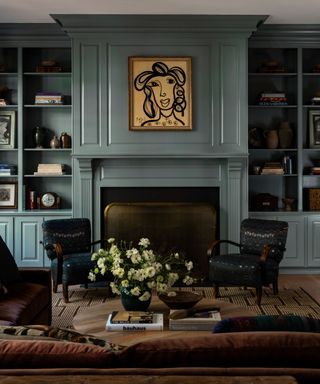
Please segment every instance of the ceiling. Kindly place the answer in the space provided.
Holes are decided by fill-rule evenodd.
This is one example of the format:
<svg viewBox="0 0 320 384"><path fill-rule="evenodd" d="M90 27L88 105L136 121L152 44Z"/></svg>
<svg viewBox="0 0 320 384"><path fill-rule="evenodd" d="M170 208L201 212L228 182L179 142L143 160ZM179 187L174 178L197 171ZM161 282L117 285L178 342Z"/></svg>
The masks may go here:
<svg viewBox="0 0 320 384"><path fill-rule="evenodd" d="M274 0L88 0L0 0L0 23L50 23L54 22L49 14L213 14L217 15L222 14L271 15L265 23L278 24L320 24L320 0Z"/></svg>

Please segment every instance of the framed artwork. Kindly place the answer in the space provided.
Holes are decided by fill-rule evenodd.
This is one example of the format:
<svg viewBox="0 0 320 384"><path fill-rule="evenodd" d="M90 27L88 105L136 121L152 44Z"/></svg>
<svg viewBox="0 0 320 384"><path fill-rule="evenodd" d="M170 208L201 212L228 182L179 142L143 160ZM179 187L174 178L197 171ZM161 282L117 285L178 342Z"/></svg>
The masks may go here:
<svg viewBox="0 0 320 384"><path fill-rule="evenodd" d="M157 131L170 130L179 131L192 130L192 86L191 57L129 57L129 129L135 131Z"/></svg>
<svg viewBox="0 0 320 384"><path fill-rule="evenodd" d="M309 147L312 148L320 148L320 110L309 110Z"/></svg>
<svg viewBox="0 0 320 384"><path fill-rule="evenodd" d="M15 112L13 111L0 111L0 148L14 148L15 144Z"/></svg>
<svg viewBox="0 0 320 384"><path fill-rule="evenodd" d="M17 183L9 182L0 182L0 208L3 209L13 208L17 208Z"/></svg>

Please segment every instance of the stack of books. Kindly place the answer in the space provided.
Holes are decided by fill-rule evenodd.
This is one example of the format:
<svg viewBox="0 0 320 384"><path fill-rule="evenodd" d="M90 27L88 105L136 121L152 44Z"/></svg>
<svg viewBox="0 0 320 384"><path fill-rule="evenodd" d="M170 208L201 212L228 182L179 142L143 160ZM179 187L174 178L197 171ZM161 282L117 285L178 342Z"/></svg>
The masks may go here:
<svg viewBox="0 0 320 384"><path fill-rule="evenodd" d="M288 101L286 96L285 93L281 92L264 92L266 93L261 93L259 99L259 105L270 106L279 106L288 105Z"/></svg>
<svg viewBox="0 0 320 384"><path fill-rule="evenodd" d="M149 330L156 331L163 331L163 314L161 313L138 311L113 311L108 317L106 325L106 331L145 331Z"/></svg>
<svg viewBox="0 0 320 384"><path fill-rule="evenodd" d="M283 167L281 163L279 162L266 162L264 166L261 171L262 176L263 175L272 174L283 175L284 173Z"/></svg>
<svg viewBox="0 0 320 384"><path fill-rule="evenodd" d="M55 92L37 92L35 98L35 104L50 104L59 105L63 104L63 96L61 93Z"/></svg>
<svg viewBox="0 0 320 384"><path fill-rule="evenodd" d="M204 331L212 331L214 325L221 320L221 316L219 308L209 308L207 309L171 310L170 312L169 319L169 329L173 331L189 330Z"/></svg>
<svg viewBox="0 0 320 384"><path fill-rule="evenodd" d="M316 166L314 167L312 167L311 170L311 174L316 175L320 175L320 167Z"/></svg>
<svg viewBox="0 0 320 384"><path fill-rule="evenodd" d="M64 164L51 164L41 163L39 165L38 163L37 171L33 173L35 174L33 175L64 175L65 173L65 168Z"/></svg>
<svg viewBox="0 0 320 384"><path fill-rule="evenodd" d="M17 167L14 165L6 163L1 163L0 166L0 176L5 176L16 175L17 173Z"/></svg>
<svg viewBox="0 0 320 384"><path fill-rule="evenodd" d="M320 105L320 98L319 96L315 96L311 98L311 104L314 105Z"/></svg>

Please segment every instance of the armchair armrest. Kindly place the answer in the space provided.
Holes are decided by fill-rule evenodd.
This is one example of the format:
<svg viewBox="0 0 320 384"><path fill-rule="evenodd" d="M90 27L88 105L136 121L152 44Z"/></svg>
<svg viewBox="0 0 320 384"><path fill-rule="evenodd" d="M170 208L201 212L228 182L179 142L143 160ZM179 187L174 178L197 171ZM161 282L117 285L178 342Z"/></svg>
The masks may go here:
<svg viewBox="0 0 320 384"><path fill-rule="evenodd" d="M20 266L19 270L20 278L25 282L35 283L43 285L49 288L51 293L51 272L50 268L25 268L27 267L21 268Z"/></svg>
<svg viewBox="0 0 320 384"><path fill-rule="evenodd" d="M278 252L276 251L283 253L286 249L286 248L273 245L269 244L266 245L265 244L261 252L261 254L259 260L260 263L264 264L269 256L272 257L269 255L273 252Z"/></svg>
<svg viewBox="0 0 320 384"><path fill-rule="evenodd" d="M233 245L239 247L241 247L242 246L238 243L228 240L216 240L218 241L214 241L209 248L208 247L207 254L208 258L214 257L213 256L218 246L220 246L220 244L225 243Z"/></svg>

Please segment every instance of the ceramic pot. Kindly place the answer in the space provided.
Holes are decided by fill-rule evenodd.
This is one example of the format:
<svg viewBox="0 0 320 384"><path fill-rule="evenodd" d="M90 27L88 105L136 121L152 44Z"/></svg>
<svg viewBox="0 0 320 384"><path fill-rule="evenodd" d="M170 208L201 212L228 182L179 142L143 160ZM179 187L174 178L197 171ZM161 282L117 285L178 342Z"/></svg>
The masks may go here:
<svg viewBox="0 0 320 384"><path fill-rule="evenodd" d="M60 148L60 141L57 136L54 135L50 142L50 146L53 150L54 149Z"/></svg>
<svg viewBox="0 0 320 384"><path fill-rule="evenodd" d="M277 148L279 143L279 139L277 130L273 129L275 130L270 130L264 133L265 138L266 142L266 147L269 149L275 149Z"/></svg>
<svg viewBox="0 0 320 384"><path fill-rule="evenodd" d="M284 149L286 148L290 148L292 144L293 138L293 132L288 121L285 121L280 124L279 129L278 136L279 134L279 146Z"/></svg>
<svg viewBox="0 0 320 384"><path fill-rule="evenodd" d="M34 140L34 144L36 148L44 148L46 139L46 128L37 126L37 127L34 128L33 136Z"/></svg>
<svg viewBox="0 0 320 384"><path fill-rule="evenodd" d="M60 137L61 148L71 148L71 136L64 132L63 132Z"/></svg>
<svg viewBox="0 0 320 384"><path fill-rule="evenodd" d="M121 293L121 301L122 305L126 311L146 311L148 308L151 302L151 295L148 300L144 301L138 300L140 299L136 296L135 296L128 294L123 291Z"/></svg>

